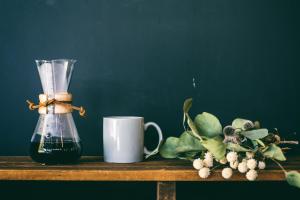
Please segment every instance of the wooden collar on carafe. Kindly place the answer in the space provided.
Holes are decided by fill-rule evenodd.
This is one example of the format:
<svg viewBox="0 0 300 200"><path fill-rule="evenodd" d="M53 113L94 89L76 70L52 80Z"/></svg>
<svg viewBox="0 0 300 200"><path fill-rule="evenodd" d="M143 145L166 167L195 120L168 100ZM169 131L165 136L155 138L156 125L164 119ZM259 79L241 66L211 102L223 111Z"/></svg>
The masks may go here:
<svg viewBox="0 0 300 200"><path fill-rule="evenodd" d="M38 112L41 114L45 114L49 113L49 107L48 109L49 103L49 102L54 101L53 103L50 103L50 105L53 105L53 113L55 114L59 114L70 113L73 111L72 104L72 94L68 93L56 93L56 94L50 96L46 94L40 94L39 97L39 103L40 105L44 105L46 106L41 106L38 108Z"/></svg>

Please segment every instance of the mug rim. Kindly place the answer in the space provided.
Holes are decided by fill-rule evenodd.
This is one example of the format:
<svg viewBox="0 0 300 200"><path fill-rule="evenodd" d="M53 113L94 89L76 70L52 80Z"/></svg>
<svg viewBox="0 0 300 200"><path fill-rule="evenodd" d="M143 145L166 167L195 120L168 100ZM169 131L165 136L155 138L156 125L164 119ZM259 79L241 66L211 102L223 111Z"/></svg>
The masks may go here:
<svg viewBox="0 0 300 200"><path fill-rule="evenodd" d="M134 116L105 116L107 117L103 117L103 119L112 119L121 120L125 120L140 119L144 119L144 117Z"/></svg>

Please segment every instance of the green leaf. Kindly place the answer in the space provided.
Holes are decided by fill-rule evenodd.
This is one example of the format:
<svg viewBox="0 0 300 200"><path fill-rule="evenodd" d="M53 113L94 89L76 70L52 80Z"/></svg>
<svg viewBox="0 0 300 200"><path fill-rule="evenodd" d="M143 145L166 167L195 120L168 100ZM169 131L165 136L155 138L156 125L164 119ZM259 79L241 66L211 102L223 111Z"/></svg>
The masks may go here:
<svg viewBox="0 0 300 200"><path fill-rule="evenodd" d="M197 128L196 127L196 126L188 114L187 112L186 114L187 118L187 122L189 126L194 137L198 138L199 140L203 140L202 139L199 133Z"/></svg>
<svg viewBox="0 0 300 200"><path fill-rule="evenodd" d="M205 149L202 145L199 139L198 139L191 135L193 133L190 131L184 131L179 138L175 137L169 137L164 144L162 144L159 150L160 155L164 158L175 158L186 159L190 160L191 159L197 154Z"/></svg>
<svg viewBox="0 0 300 200"><path fill-rule="evenodd" d="M189 111L192 106L192 98L188 98L190 99L186 99L183 106L183 111L184 113L188 113Z"/></svg>
<svg viewBox="0 0 300 200"><path fill-rule="evenodd" d="M202 145L210 152L211 152L216 159L219 160L223 159L225 156L226 150L226 146L223 142L221 137L217 136L219 137L209 138L207 139L202 141Z"/></svg>
<svg viewBox="0 0 300 200"><path fill-rule="evenodd" d="M244 131L239 133L246 137L252 140L260 139L266 137L268 134L268 130L266 129L254 129L256 130Z"/></svg>
<svg viewBox="0 0 300 200"><path fill-rule="evenodd" d="M186 99L183 106L183 110L184 114L183 119L183 126L185 129L185 123L187 119L187 123L192 131L192 135L197 138L201 140L202 140L202 139L194 123L190 117L188 113L188 112L192 106L192 98L188 98L190 99Z"/></svg>
<svg viewBox="0 0 300 200"><path fill-rule="evenodd" d="M226 149L227 148L229 150L237 152L244 152L251 151L251 150L241 146L241 145L233 143L227 143Z"/></svg>
<svg viewBox="0 0 300 200"><path fill-rule="evenodd" d="M264 156L268 158L275 159L281 161L285 161L286 159L281 149L281 148L274 144L271 144L263 153Z"/></svg>
<svg viewBox="0 0 300 200"><path fill-rule="evenodd" d="M185 127L186 117L186 115L189 111L192 106L192 98L188 98L190 99L186 99L184 102L183 109L183 127Z"/></svg>
<svg viewBox="0 0 300 200"><path fill-rule="evenodd" d="M159 148L157 148L150 153L151 154L145 155L145 159L147 159L152 156L157 155L155 154L159 153Z"/></svg>
<svg viewBox="0 0 300 200"><path fill-rule="evenodd" d="M191 135L192 134L191 131L184 131L179 138L178 147L177 145L176 152L178 153L194 151L199 152L205 149L202 145L199 139L198 139Z"/></svg>
<svg viewBox="0 0 300 200"><path fill-rule="evenodd" d="M244 124L248 122L252 122L249 120L240 118L236 118L232 123L232 126L236 129L240 129L244 130Z"/></svg>
<svg viewBox="0 0 300 200"><path fill-rule="evenodd" d="M153 150L150 154L146 155L145 154L145 159L149 159L148 158L155 155L159 153L159 150L161 146L163 141L161 141L157 148Z"/></svg>
<svg viewBox="0 0 300 200"><path fill-rule="evenodd" d="M203 114L198 114L195 119L195 123L196 127L200 134L202 137L202 135L210 138L217 136L222 133L222 127L220 122L218 119L218 118L211 114L206 112L201 113Z"/></svg>
<svg viewBox="0 0 300 200"><path fill-rule="evenodd" d="M265 144L263 143L264 142L259 139L256 139L257 143L263 147L265 147Z"/></svg>
<svg viewBox="0 0 300 200"><path fill-rule="evenodd" d="M290 171L285 173L287 182L292 186L294 186L300 188L300 173L296 171Z"/></svg>
<svg viewBox="0 0 300 200"><path fill-rule="evenodd" d="M160 155L164 158L176 158L177 156L176 148L177 148L179 142L179 138L173 137L169 137L164 144L162 144L159 150Z"/></svg>
<svg viewBox="0 0 300 200"><path fill-rule="evenodd" d="M146 155L145 154L145 159L149 159L148 158L153 156L159 153L160 147L162 146L163 142L164 141L160 141L160 143L158 145L150 154Z"/></svg>
<svg viewBox="0 0 300 200"><path fill-rule="evenodd" d="M200 152L186 152L184 153L179 153L179 156L178 154L177 158L185 160L190 160L190 161L194 160L195 156Z"/></svg>

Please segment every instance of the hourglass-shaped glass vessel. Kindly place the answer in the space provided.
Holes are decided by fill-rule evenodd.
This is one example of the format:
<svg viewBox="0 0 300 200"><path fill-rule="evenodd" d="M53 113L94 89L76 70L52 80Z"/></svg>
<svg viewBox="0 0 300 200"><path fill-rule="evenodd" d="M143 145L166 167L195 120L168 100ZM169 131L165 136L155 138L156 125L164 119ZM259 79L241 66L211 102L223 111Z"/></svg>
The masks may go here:
<svg viewBox="0 0 300 200"><path fill-rule="evenodd" d="M43 107L39 107L40 116L32 137L30 147L30 155L32 159L38 162L49 164L62 163L74 163L81 157L81 145L79 136L70 109L64 105L54 103ZM75 60L59 59L55 60L36 60L38 70L41 81L44 94L40 98L40 103L42 99L51 100L63 97L68 99L68 103L71 103L72 98L71 94L68 94L68 89L72 74Z"/></svg>

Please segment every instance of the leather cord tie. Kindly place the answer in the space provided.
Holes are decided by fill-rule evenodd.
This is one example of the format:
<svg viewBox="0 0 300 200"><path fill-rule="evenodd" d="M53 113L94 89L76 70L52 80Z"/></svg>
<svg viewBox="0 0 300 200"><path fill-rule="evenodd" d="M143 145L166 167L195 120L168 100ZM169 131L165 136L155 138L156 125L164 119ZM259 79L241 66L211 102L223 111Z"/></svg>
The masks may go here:
<svg viewBox="0 0 300 200"><path fill-rule="evenodd" d="M73 110L77 110L78 111L80 116L84 117L86 113L86 111L82 106L78 107L71 104L72 100L72 98L71 94L60 94L56 96L61 100L59 100L56 98L52 98L48 99L48 96L44 94L39 95L39 97L40 100L38 105L29 100L25 100L28 104L28 108L31 110L39 109L39 113L42 114L47 114L48 112L48 106L53 105L57 105L57 108L54 108L54 113L60 114L65 113L69 113L73 111Z"/></svg>

